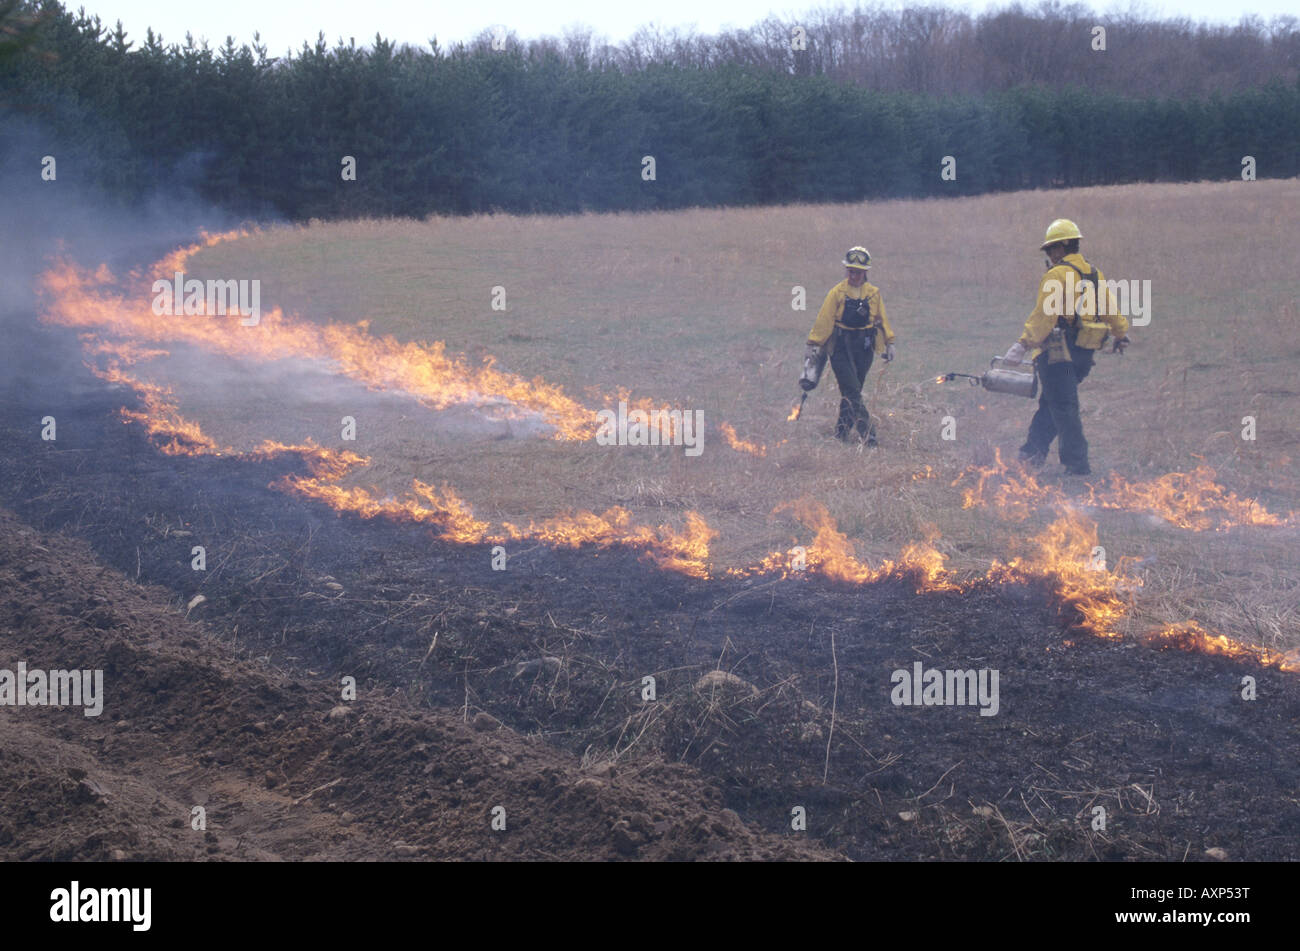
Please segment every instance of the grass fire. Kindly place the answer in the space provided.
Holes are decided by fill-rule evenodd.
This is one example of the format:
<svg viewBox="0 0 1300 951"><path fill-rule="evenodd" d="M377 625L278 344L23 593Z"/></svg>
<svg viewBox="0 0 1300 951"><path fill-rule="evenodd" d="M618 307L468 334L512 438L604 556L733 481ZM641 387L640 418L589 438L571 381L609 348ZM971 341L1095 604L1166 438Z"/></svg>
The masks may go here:
<svg viewBox="0 0 1300 951"><path fill-rule="evenodd" d="M668 199L696 152L625 137L641 164L637 199L544 213L558 188L597 189L600 163L500 185L505 145L467 159L468 114L447 111L436 179L464 201L453 211L418 214L367 176L366 135L326 163L346 199L317 215L311 184L287 213L245 181L239 205L117 206L91 193L30 199L31 240L8 242L0 532L0 701L15 726L0 742L0 855L17 860L779 860L1156 862L1297 860L1295 729L1300 712L1300 392L1292 383L1299 308L1288 241L1300 203L1297 180L1018 180L975 188L1002 160L956 155L963 189L890 188L847 167L840 186L779 193L803 146L753 146L766 198ZM95 683L103 715L64 717L76 694L30 688L28 670L54 684ZM814 95L802 58L770 81ZM410 49L391 60L397 74L424 61ZM221 164L217 152L190 163L200 178Z"/></svg>

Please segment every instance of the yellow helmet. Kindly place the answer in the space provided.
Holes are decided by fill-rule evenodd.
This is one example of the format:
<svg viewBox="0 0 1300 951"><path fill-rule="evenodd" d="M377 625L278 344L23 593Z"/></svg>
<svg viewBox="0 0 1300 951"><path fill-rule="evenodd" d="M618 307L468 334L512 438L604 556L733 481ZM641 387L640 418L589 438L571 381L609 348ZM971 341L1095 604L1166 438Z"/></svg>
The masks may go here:
<svg viewBox="0 0 1300 951"><path fill-rule="evenodd" d="M846 251L843 263L844 267L864 270L869 269L871 257L867 249L861 246L856 246Z"/></svg>
<svg viewBox="0 0 1300 951"><path fill-rule="evenodd" d="M1044 242L1040 247L1044 249L1053 244L1073 239L1078 239L1082 236L1076 224L1068 219L1056 219L1047 228Z"/></svg>

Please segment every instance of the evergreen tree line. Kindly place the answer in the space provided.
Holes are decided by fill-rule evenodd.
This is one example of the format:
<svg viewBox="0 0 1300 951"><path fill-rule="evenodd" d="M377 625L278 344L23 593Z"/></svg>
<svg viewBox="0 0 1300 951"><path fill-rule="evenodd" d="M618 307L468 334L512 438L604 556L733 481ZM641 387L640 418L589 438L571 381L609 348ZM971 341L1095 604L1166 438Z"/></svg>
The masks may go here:
<svg viewBox="0 0 1300 951"><path fill-rule="evenodd" d="M1255 156L1261 178L1300 174L1300 97L1294 28L1251 33L1271 50L1273 71L1259 82L1182 96L1123 93L1076 73L1036 81L1031 68L1006 88L937 95L921 77L940 74L943 57L923 55L914 76L900 64L882 73L890 82L841 74L851 60L817 60L833 43L808 29L808 50L792 50L789 35L766 21L747 35L752 40L771 30L771 63L745 53L737 39L733 55L723 55L725 35L695 61L640 34L622 48L595 45L586 34L522 43L512 36L497 50L490 35L454 48L398 46L377 36L370 46L318 43L277 59L261 45L166 44L150 31L141 45L51 0L0 0L1 35L22 39L0 45L0 158L38 178L40 156L55 155L60 176L134 200L176 183L235 213L303 219L361 215L638 209L956 195L1039 187L1238 178L1244 155ZM1052 7L1030 16L1017 9L997 15L1026 18L1049 32L1077 24L1077 43L1092 57L1113 54L1114 28L1106 52L1092 51L1086 10ZM1031 46L1002 57L1037 62L1043 51ZM343 180L344 155L356 160L356 181ZM953 23L982 24L964 15L939 11Z"/></svg>
<svg viewBox="0 0 1300 951"><path fill-rule="evenodd" d="M1018 4L977 15L936 6L894 9L872 6L823 11L800 18L770 17L753 27L712 36L646 27L620 47L595 46L589 33L573 32L560 40L542 40L532 44L569 56L629 68L660 62L699 68L727 64L748 65L801 75L824 75L879 91L903 91L936 95L973 95L1004 91L1026 84L1075 85L1093 90L1123 93L1135 90L1157 97L1191 97L1255 87L1273 79L1294 80L1300 76L1300 20L1293 16L1277 16L1268 24L1255 16L1232 26L1197 24L1185 19L1151 20L1134 13L1098 15L1085 6L1046 0L1030 11ZM803 30L802 50L791 42L798 28ZM489 45L487 35L478 37L476 46Z"/></svg>

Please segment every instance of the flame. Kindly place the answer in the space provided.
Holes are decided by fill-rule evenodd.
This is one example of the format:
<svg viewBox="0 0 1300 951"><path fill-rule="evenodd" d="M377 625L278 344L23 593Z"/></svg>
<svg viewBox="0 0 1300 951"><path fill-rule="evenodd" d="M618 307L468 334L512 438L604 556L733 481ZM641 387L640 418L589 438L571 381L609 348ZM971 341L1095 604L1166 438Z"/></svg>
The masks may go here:
<svg viewBox="0 0 1300 951"><path fill-rule="evenodd" d="M240 239L256 234L257 230L240 229L225 232L213 233L201 229L199 240L176 249L154 263L150 271L150 276L156 279L171 280L176 272L183 272L190 257L199 251L221 243ZM101 271L107 273L107 267L101 264Z"/></svg>
<svg viewBox="0 0 1300 951"><path fill-rule="evenodd" d="M798 419L801 413L802 403L800 403L793 408L787 418L787 421L793 421Z"/></svg>
<svg viewBox="0 0 1300 951"><path fill-rule="evenodd" d="M1030 556L1011 559L1008 563L995 562L988 572L989 580L1008 582L1042 579L1053 585L1056 596L1063 605L1077 612L1080 620L1074 624L1099 637L1113 638L1122 636L1117 626L1128 610L1128 605L1118 592L1122 590L1134 591L1142 586L1142 580L1124 570L1110 570L1100 565L1091 558L1097 543L1096 523L1076 511L1069 511L1054 521L1041 533L1030 540Z"/></svg>
<svg viewBox="0 0 1300 951"><path fill-rule="evenodd" d="M435 526L444 540L465 544L534 540L557 547L625 545L640 549L658 566L698 578L712 577L708 562L710 542L719 534L697 512L686 513L686 531L635 525L628 510L616 506L599 515L585 511L520 527L504 522L500 533L491 533L489 524L474 517L470 506L446 485L440 489L413 479L411 498L379 498L365 488L339 486L336 481L369 461L356 453L307 445L288 445L268 440L244 458L268 458L294 452L307 462L311 476L284 475L273 487L324 503L337 511ZM816 535L804 554L810 572L851 584L867 584L893 577L907 577L920 592L969 590L981 581L1010 582L1043 579L1052 584L1058 601L1079 616L1074 626L1101 637L1116 638L1129 606L1119 592L1139 590L1143 581L1122 570L1097 569L1090 559L1097 540L1096 523L1071 510L1032 540L1030 556L993 564L983 576L957 583L947 568L945 556L934 546L939 534L931 530L925 541L906 544L897 561L885 559L875 568L857 559L851 542L820 502L805 499L777 506L776 512L789 511ZM234 450L218 448L195 424L182 419L166 398L167 391L113 368L97 372L106 379L136 388L148 412L123 411L125 417L143 423L165 453L220 454ZM1208 633L1192 620L1141 635L1145 643L1243 659L1291 672L1300 672L1300 652L1282 653ZM724 572L733 577L764 575L791 576L792 550L770 553L753 566Z"/></svg>
<svg viewBox="0 0 1300 951"><path fill-rule="evenodd" d="M1021 467L1010 467L1002 460L1001 451L996 449L994 466L984 467L972 466L963 471L951 484L956 488L961 482L974 478L975 484L962 489L963 508L968 509L981 505L995 508L1006 517L1013 520L1024 520L1047 502L1063 503L1066 497L1057 489L1041 485L1032 473Z"/></svg>
<svg viewBox="0 0 1300 951"><path fill-rule="evenodd" d="M434 410L458 404L488 407L508 417L539 415L554 428L555 439L572 440L591 438L598 426L597 414L568 397L560 388L539 379L530 381L495 368L490 360L480 368L448 355L443 343L401 342L390 336L373 336L364 321L353 325L338 324L318 325L289 318L278 307L261 316L259 325L246 327L229 317L156 315L152 307L153 295L141 291L129 296L111 290L113 276L103 265L93 273L62 260L40 277L46 302L45 321L63 326L96 328L100 333L144 343L182 342L233 357L266 361L290 357L328 359L345 375L373 388L404 391L421 399ZM184 269L186 256L200 246L191 246L171 254L153 270L162 279ZM213 236L206 247L226 236Z"/></svg>
<svg viewBox="0 0 1300 951"><path fill-rule="evenodd" d="M617 506L600 515L584 511L569 517L556 517L523 529L505 522L502 533L492 534L488 523L475 518L469 505L446 485L440 489L415 479L406 498L379 497L364 487L336 484L346 475L370 461L357 453L319 447L310 441L298 446L267 440L248 454L221 446L204 434L198 424L183 418L173 400L171 389L132 376L119 365L164 352L146 350L131 341L109 342L88 334L82 337L88 352L109 357L106 367L86 364L101 379L134 389L143 410L121 410L124 419L142 424L159 450L170 455L234 455L250 459L264 459L294 453L306 461L310 476L284 475L272 487L323 503L339 512L350 512L367 519L381 517L437 527L442 539L460 543L497 543L509 540L536 540L558 547L626 545L644 550L657 565L693 576L707 578L709 543L717 534L697 512L687 512L684 532L665 525L654 528L633 524L631 513ZM174 255L167 267L180 267L183 263ZM670 439L672 425L660 432ZM666 411L658 418L669 421Z"/></svg>
<svg viewBox="0 0 1300 951"><path fill-rule="evenodd" d="M708 577L709 543L717 534L697 512L686 513L686 530L679 532L668 526L651 527L633 524L630 512L617 506L600 515L584 511L569 517L552 518L523 529L505 522L502 533L490 534L490 524L475 518L469 505L448 486L439 489L417 479L412 481L411 496L404 498L380 498L364 487L338 486L337 481L370 460L352 451L327 449L310 442L295 446L267 440L251 453L241 453L216 445L195 423L181 418L167 388L137 379L113 365L106 369L90 367L99 377L135 389L145 411L121 410L125 418L142 424L163 453L176 455L229 454L251 459L266 459L282 454L297 454L307 462L311 476L284 475L272 487L323 503L339 512L349 512L367 519L380 518L437 526L442 539L465 544L534 540L560 547L627 545L645 550L657 565L697 577Z"/></svg>
<svg viewBox="0 0 1300 951"><path fill-rule="evenodd" d="M274 485L278 488L319 501L340 512L352 513L367 519L383 517L395 521L437 526L443 540L465 544L501 544L508 541L537 541L559 548L575 548L586 544L607 548L619 544L643 550L657 565L695 577L708 577L707 562L710 542L717 534L698 513L688 512L686 531L679 532L666 525L655 528L633 524L631 513L618 506L600 515L584 510L567 517L555 517L523 528L504 522L500 533L490 532L490 524L474 517L470 506L449 487L437 488L413 479L413 498L379 498L363 487L343 487L320 478L285 476Z"/></svg>
<svg viewBox="0 0 1300 951"><path fill-rule="evenodd" d="M1254 499L1244 499L1216 482L1216 471L1203 464L1189 473L1172 472L1148 481L1133 481L1113 471L1102 483L1090 484L1083 504L1102 509L1152 514L1177 527L1198 532L1212 529L1220 532L1239 525L1273 527L1293 524L1297 518L1294 512L1281 516L1270 512ZM1005 464L998 450L993 466L972 466L963 471L951 485L974 481L962 489L963 508L992 507L1008 519L1021 521L1043 507L1059 508L1070 504L1068 497L1057 487L1043 485L1029 469Z"/></svg>
<svg viewBox="0 0 1300 951"><path fill-rule="evenodd" d="M274 483L274 487L324 503L337 511L353 513L365 519L386 518L394 521L436 525L445 540L469 544L480 543L487 540L488 523L475 519L468 505L448 487L438 489L417 479L413 481L413 496L404 499L378 498L365 488L340 486L321 478L306 478L289 475Z"/></svg>
<svg viewBox="0 0 1300 951"><path fill-rule="evenodd" d="M145 426L162 452L169 454L230 454L251 459L267 459L283 454L297 454L307 462L311 476L284 475L272 487L321 502L338 511L352 513L366 519L381 518L436 526L444 540L467 544L534 540L560 547L627 545L645 550L657 565L697 577L708 577L709 543L717 534L697 512L686 513L686 531L678 532L668 526L651 527L633 524L630 512L617 506L600 515L584 511L567 518L557 517L523 529L505 522L502 533L492 534L488 523L475 518L469 505L449 487L436 488L417 479L412 481L411 496L404 498L378 497L365 487L341 487L336 481L370 461L356 452L319 447L312 443L290 445L268 440L248 454L220 447L195 424L180 417L165 388L135 379L117 368L96 372L106 379L135 388L147 411L122 411L124 416Z"/></svg>
<svg viewBox="0 0 1300 951"><path fill-rule="evenodd" d="M627 545L640 550L658 566L697 578L710 578L709 549L718 533L695 511L685 513L685 529L635 524L628 510L616 506L600 514L587 511L492 530L450 486L437 487L414 479L405 497L379 496L374 489L339 483L370 462L352 451L266 441L245 454L219 445L179 413L170 389L135 377L122 368L169 354L148 344L176 341L237 357L266 360L292 356L331 360L342 373L373 387L405 390L435 409L463 402L511 414L538 414L553 426L555 439L585 439L594 433L598 416L552 385L496 370L491 359L478 369L447 355L442 343L406 343L370 334L366 323L320 326L291 319L275 308L254 328L212 318L154 316L146 294L128 297L109 290L114 278L105 265L92 272L61 262L41 277L49 303L45 320L68 327L94 327L98 333L81 335L86 352L107 364L87 363L100 378L135 390L141 409L121 411L125 421L141 423L162 453L174 455L233 455L258 460L296 453L309 473L281 475L273 487L364 518L382 518L428 525L443 539L465 545L530 540L557 547ZM868 584L887 578L908 578L919 592L969 590L981 583L1044 579L1076 628L1107 638L1118 638L1141 581L1123 561L1115 571L1091 563L1097 525L1071 506L1061 490L1041 484L1032 473L1005 465L999 453L992 467L970 467L951 484L962 488L963 507L988 506L1018 521L1047 505L1064 510L1016 559L995 562L980 576L957 580L937 546L938 532L903 546L897 560L883 559L874 567L861 560L823 504L807 498L779 505L815 534L802 554L809 573L851 584ZM1112 472L1108 484L1088 485L1087 506L1150 513L1193 532L1236 525L1277 526L1294 522L1294 513L1282 518L1218 485L1214 470L1202 465L1190 473L1170 473L1150 481L1131 481ZM1251 660L1287 671L1300 671L1300 652L1282 653L1212 634L1191 620L1138 635L1145 643ZM792 576L794 549L770 553L749 567L727 569L726 577ZM151 268L158 279L170 279L197 250L246 234L203 235L203 239L165 256ZM661 441L671 441L674 429L666 408L619 393L632 409L659 410ZM763 458L768 447L739 438L730 423L719 426L731 448ZM938 477L927 465L911 481ZM802 400L787 419L799 418Z"/></svg>
<svg viewBox="0 0 1300 951"><path fill-rule="evenodd" d="M309 438L305 444L287 444L265 439L260 446L248 453L238 453L234 450L226 451L246 458L256 460L271 459L284 454L295 454L304 460L314 478L335 481L354 470L369 464L369 458L348 450L336 450L318 446Z"/></svg>
<svg viewBox="0 0 1300 951"><path fill-rule="evenodd" d="M125 372L117 362L124 354L129 359L144 351L116 345L100 346L91 340L88 347L92 352L112 354L113 358L104 369L90 363L85 364L93 374L106 381L133 389L144 408L142 412L124 408L119 411L124 420L142 425L160 451L167 455L229 455L258 460L272 458L281 454L297 454L305 460L314 476L335 480L370 460L349 450L333 450L317 446L311 439L304 444L292 445L266 440L253 452L241 453L230 447L222 447L204 433L198 424L181 416L170 388L139 379Z"/></svg>
<svg viewBox="0 0 1300 951"><path fill-rule="evenodd" d="M170 388L138 380L125 373L115 362L110 361L109 366L102 369L92 364L86 364L92 373L108 382L130 387L136 391L139 400L144 408L143 412L124 408L119 411L124 420L143 425L160 451L168 455L220 454L220 450L216 443L204 434L198 425L181 417L171 398Z"/></svg>
<svg viewBox="0 0 1300 951"><path fill-rule="evenodd" d="M865 584L891 577L907 577L914 581L918 593L924 591L958 590L958 586L949 580L944 556L932 545L938 535L934 533L923 542L908 543L903 549L897 561L883 559L875 569L857 558L852 544L820 501L805 498L779 505L773 513L789 512L806 527L814 531L815 537L806 549L806 568L816 574L852 584ZM740 569L732 573L738 575L775 573L790 574L790 552L772 552L750 569Z"/></svg>
<svg viewBox="0 0 1300 951"><path fill-rule="evenodd" d="M733 427L724 420L719 427L727 442L733 449L759 457L766 457L767 448L763 445L739 439Z"/></svg>
<svg viewBox="0 0 1300 951"><path fill-rule="evenodd" d="M107 341L90 334L80 335L84 347L88 353L112 357L112 364L130 366L142 361L168 356L169 352L165 350L145 348L129 341Z"/></svg>
<svg viewBox="0 0 1300 951"><path fill-rule="evenodd" d="M136 341L186 343L231 357L267 361L292 357L330 361L344 375L375 389L406 392L436 411L456 404L483 408L510 420L539 416L553 428L553 439L569 441L591 439L599 427L599 415L565 394L561 388L536 377L531 380L497 369L491 356L479 367L470 367L463 358L448 355L444 342L402 342L389 335L371 335L368 322L320 325L290 317L277 307L262 315L255 326L243 326L233 318L245 316L233 311L224 316L154 314L152 280L171 281L177 272L184 273L190 257L201 249L249 235L250 231L205 234L201 240L171 252L153 265L147 278L133 271L129 280L137 288L129 295L112 290L116 278L104 264L92 272L62 259L40 276L39 285L46 303L43 321L67 327L93 327L101 334L125 339L96 342L97 352L120 354L125 362L166 354L165 350L146 350ZM657 426L662 444L671 443L677 432L669 404L634 397L622 388L611 402L626 401L629 410L643 410Z"/></svg>
<svg viewBox="0 0 1300 951"><path fill-rule="evenodd" d="M1251 659L1266 667L1274 667L1285 672L1300 673L1300 651L1281 652L1264 647L1242 643L1221 635L1215 635L1205 631L1196 621L1188 621L1175 624L1170 624L1158 630L1146 633L1142 638L1145 643L1159 649L1175 648L1238 659Z"/></svg>
<svg viewBox="0 0 1300 951"><path fill-rule="evenodd" d="M710 541L719 534L697 512L686 512L686 530L679 532L666 525L653 528L631 524L631 512L616 506L599 515L586 511L567 517L547 519L539 524L531 523L524 529L509 523L503 523L504 538L509 540L532 539L556 546L572 548L587 544L606 546L622 544L643 549L657 565L694 577L709 578L708 559Z"/></svg>
<svg viewBox="0 0 1300 951"><path fill-rule="evenodd" d="M1105 509L1118 509L1143 511L1154 514L1179 527L1200 532L1208 529L1221 530L1240 525L1277 527L1285 525L1294 519L1294 513L1282 516L1271 513L1255 500L1241 498L1215 481L1217 475L1214 469L1202 464L1189 473L1169 473L1147 482L1130 481L1120 474L1112 472L1109 477L1110 487L1103 491L1098 487L1090 487L1089 504Z"/></svg>

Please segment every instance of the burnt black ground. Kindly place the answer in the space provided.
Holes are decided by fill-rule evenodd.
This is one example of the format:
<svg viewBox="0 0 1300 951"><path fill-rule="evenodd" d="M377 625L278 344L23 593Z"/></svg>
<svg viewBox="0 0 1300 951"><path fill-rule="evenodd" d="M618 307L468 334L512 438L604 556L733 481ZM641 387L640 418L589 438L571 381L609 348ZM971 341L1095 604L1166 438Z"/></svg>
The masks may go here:
<svg viewBox="0 0 1300 951"><path fill-rule="evenodd" d="M446 544L428 528L344 515L268 488L284 472L306 470L300 461L163 456L116 413L133 395L68 369L68 337L38 329L31 355L5 384L0 412L0 502L37 528L83 537L102 560L140 582L165 586L181 608L200 592L207 600L190 613L244 652L284 670L356 676L363 691L400 692L471 718L480 711L590 760L678 760L697 766L725 788L726 805L762 829L788 831L794 806L805 807L810 837L855 859L1198 859L1212 846L1245 861L1300 856L1299 678L1243 662L1111 642L1065 631L1072 615L1039 586L983 586L963 594L916 594L905 578L856 588L813 577L778 582L693 579L655 568L633 549L563 551L518 543L505 571L491 571L488 546ZM994 668L1000 671L1000 712L983 718L974 707L893 707L890 673L918 661L931 668ZM39 419L58 418L58 442L41 442ZM208 571L190 570L191 546L206 546ZM1257 679L1258 700L1241 700L1241 678ZM641 700L645 676L655 676L657 700ZM743 681L699 682L717 668ZM1107 810L1105 831L1091 828L1096 805Z"/></svg>

